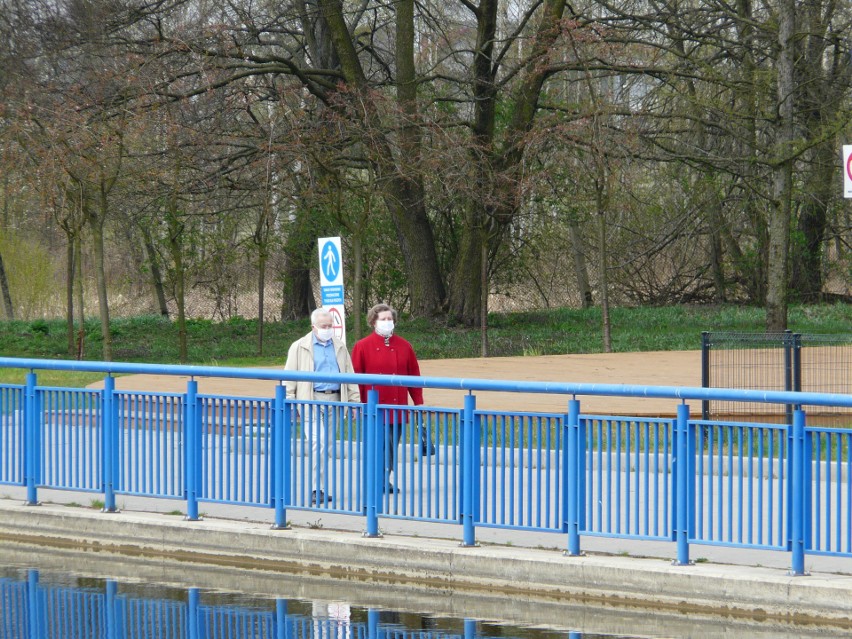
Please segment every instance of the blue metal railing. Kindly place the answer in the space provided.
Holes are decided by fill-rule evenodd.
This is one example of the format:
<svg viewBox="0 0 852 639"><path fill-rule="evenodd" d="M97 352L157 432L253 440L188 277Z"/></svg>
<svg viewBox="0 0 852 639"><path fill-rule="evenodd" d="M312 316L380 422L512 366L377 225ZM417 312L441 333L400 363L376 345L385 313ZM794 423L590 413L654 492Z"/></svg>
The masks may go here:
<svg viewBox="0 0 852 639"><path fill-rule="evenodd" d="M24 451L25 450L23 412L24 394L22 388L5 385L0 385L0 427L4 436L0 440L0 484L24 485Z"/></svg>
<svg viewBox="0 0 852 639"><path fill-rule="evenodd" d="M721 421L713 422L699 420L690 422L695 431L699 448L696 453L695 531L692 538L707 543L781 550L785 549L789 533L790 492L788 488L790 478L788 429L784 426Z"/></svg>
<svg viewBox="0 0 852 639"><path fill-rule="evenodd" d="M184 494L184 478L183 425L184 395L162 393L115 391L116 423L123 425L117 429L118 445L115 457L118 462L116 488L119 493L167 498L182 498Z"/></svg>
<svg viewBox="0 0 852 639"><path fill-rule="evenodd" d="M25 385L0 385L0 483L26 486L28 503L36 503L39 487L103 493L106 510L115 510L116 494L186 500L187 519L197 519L200 501L275 508L275 527L285 527L287 508L329 510L366 517L367 536L377 536L380 516L462 524L463 545L475 545L476 526L567 533L567 554L579 554L582 535L675 541L678 563L688 563L690 544L711 544L792 552L792 574L804 574L804 553L852 556L852 427L807 428L805 407L850 408L852 395L792 392L303 373L293 371L0 358L0 366L28 370ZM372 390L366 404L286 400L281 382L288 379L465 390L463 408L381 406ZM794 417L790 425L691 419L686 399L788 404ZM671 399L674 418L582 414L580 398L587 396ZM497 411L476 409L476 391L566 395L566 412L554 414L527 410ZM198 376L279 381L274 397L242 397L199 394ZM151 373L190 376L185 393L115 390L115 373ZM103 390L39 387L34 372L43 369L100 371L106 374Z"/></svg>
<svg viewBox="0 0 852 639"><path fill-rule="evenodd" d="M669 540L673 539L673 524L671 516L673 484L672 467L675 422L671 419L659 419L586 415L582 420L587 441L585 464L587 484L585 493L587 534L624 535L644 539Z"/></svg>

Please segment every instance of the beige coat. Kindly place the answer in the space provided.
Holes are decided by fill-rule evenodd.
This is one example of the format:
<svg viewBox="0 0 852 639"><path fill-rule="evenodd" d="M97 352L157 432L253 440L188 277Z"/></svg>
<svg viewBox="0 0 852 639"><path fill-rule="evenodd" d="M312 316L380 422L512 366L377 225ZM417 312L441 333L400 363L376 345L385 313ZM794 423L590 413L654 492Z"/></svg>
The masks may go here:
<svg viewBox="0 0 852 639"><path fill-rule="evenodd" d="M314 371L313 347L312 343L313 331L303 337L297 340L290 346L285 365L285 370L300 371ZM287 380L286 385L286 393L288 398L302 401L314 399L312 382ZM344 344L335 337L332 337L336 358L341 373L354 373L353 367L350 355ZM360 396L358 386L351 384L341 384L341 400L360 404Z"/></svg>

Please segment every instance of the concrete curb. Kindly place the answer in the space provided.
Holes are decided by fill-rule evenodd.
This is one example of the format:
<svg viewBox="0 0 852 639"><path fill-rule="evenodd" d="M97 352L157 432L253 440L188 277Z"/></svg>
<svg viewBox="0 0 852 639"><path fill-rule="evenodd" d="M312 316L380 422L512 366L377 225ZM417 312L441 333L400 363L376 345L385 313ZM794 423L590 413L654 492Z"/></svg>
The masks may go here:
<svg viewBox="0 0 852 639"><path fill-rule="evenodd" d="M333 578L387 583L430 590L471 590L523 599L559 600L577 599L699 614L768 617L787 622L826 623L852 627L852 576L821 574L794 578L777 569L704 563L688 566L674 566L664 560L600 555L570 558L557 551L500 545L462 547L452 540L403 537L369 539L351 531L302 528L275 530L262 523L219 519L189 522L177 516L137 512L105 513L89 509L57 505L27 506L9 499L0 500L0 536L13 541L61 547L72 547L263 570L302 572Z"/></svg>

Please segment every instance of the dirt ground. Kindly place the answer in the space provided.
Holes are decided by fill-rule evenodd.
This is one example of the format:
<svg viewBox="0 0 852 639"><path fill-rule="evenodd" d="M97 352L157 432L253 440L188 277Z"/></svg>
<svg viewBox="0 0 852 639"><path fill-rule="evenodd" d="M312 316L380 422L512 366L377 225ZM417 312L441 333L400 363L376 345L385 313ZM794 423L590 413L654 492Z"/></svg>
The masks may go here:
<svg viewBox="0 0 852 639"><path fill-rule="evenodd" d="M701 352L697 350L630 353L560 355L531 357L506 357L436 360L420 361L422 376L460 379L473 379L641 385L648 386L700 387L701 383ZM673 416L679 401L669 399L580 396L581 412L588 414L604 414L650 416ZM491 393L477 392L477 408L487 410L527 410L547 412L566 411L568 396L515 393ZM198 378L200 393L238 396L269 397L274 395L275 381L220 378ZM116 378L117 389L177 392L185 391L187 376L132 375ZM465 392L445 389L425 389L426 405L440 407L462 407ZM700 401L689 401L691 415L700 414Z"/></svg>

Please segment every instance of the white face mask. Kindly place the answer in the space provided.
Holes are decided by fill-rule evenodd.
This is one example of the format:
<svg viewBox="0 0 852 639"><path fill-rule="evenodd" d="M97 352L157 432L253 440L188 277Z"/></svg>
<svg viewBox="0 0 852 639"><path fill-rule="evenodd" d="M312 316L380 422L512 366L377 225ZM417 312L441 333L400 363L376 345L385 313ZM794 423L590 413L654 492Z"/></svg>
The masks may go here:
<svg viewBox="0 0 852 639"><path fill-rule="evenodd" d="M394 328L394 324L393 320L378 320L375 324L375 330L380 336L387 337L393 334Z"/></svg>
<svg viewBox="0 0 852 639"><path fill-rule="evenodd" d="M316 328L316 336L319 341L326 342L332 338L333 334L333 328Z"/></svg>

